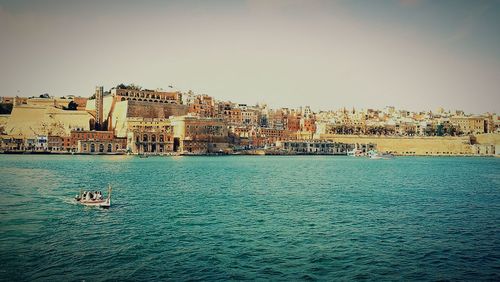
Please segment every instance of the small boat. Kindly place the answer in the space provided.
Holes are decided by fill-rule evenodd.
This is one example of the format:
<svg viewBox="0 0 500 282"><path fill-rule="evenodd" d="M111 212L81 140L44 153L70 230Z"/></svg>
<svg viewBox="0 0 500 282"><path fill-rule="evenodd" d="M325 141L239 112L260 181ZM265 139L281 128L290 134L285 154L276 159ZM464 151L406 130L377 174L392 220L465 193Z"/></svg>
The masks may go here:
<svg viewBox="0 0 500 282"><path fill-rule="evenodd" d="M355 157L359 157L364 155L363 151L358 149L354 149L350 151L347 151L347 156Z"/></svg>
<svg viewBox="0 0 500 282"><path fill-rule="evenodd" d="M91 193L91 191L80 191L79 195L75 196L75 200L81 204L87 206L91 206L105 208L109 208L111 203L111 194L112 188L110 184L108 187L108 194L107 198L95 199L87 199L82 196L87 193Z"/></svg>
<svg viewBox="0 0 500 282"><path fill-rule="evenodd" d="M372 159L393 159L394 157L394 155L390 153L382 153L375 151L371 151L369 154L369 158Z"/></svg>

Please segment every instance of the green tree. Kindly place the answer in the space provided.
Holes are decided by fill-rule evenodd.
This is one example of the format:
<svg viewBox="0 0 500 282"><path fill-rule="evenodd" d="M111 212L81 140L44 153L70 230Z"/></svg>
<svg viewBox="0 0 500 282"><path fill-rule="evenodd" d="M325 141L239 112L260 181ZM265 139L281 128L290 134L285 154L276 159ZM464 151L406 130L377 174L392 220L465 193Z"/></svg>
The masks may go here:
<svg viewBox="0 0 500 282"><path fill-rule="evenodd" d="M13 108L13 104L6 104L2 103L1 105L0 103L0 114L11 114Z"/></svg>
<svg viewBox="0 0 500 282"><path fill-rule="evenodd" d="M443 136L444 134L444 126L441 124L440 123L437 127L436 131L436 135L439 136Z"/></svg>
<svg viewBox="0 0 500 282"><path fill-rule="evenodd" d="M67 110L77 110L78 104L76 102L72 101L71 101L68 103Z"/></svg>

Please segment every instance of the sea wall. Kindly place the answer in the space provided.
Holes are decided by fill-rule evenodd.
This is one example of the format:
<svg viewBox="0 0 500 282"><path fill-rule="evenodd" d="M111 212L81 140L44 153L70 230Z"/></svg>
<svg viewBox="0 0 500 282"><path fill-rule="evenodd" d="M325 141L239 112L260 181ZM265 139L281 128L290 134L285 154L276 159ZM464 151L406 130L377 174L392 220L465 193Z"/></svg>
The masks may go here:
<svg viewBox="0 0 500 282"><path fill-rule="evenodd" d="M363 144L372 143L376 144L379 151L390 151L397 155L469 155L476 154L476 151L471 144L469 137L396 137L380 136L382 137L372 136L344 135L327 134L322 134L319 138L339 142L353 144Z"/></svg>

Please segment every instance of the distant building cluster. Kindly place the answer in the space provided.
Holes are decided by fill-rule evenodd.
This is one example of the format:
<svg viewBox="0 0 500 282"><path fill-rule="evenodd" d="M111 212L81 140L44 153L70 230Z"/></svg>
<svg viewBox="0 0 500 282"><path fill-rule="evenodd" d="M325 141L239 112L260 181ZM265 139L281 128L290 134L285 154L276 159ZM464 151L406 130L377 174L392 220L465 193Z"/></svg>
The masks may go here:
<svg viewBox="0 0 500 282"><path fill-rule="evenodd" d="M142 89L134 85L121 84L107 92L101 87L96 87L94 94L89 98L71 96L56 98L45 95L38 97L0 97L0 105L10 105L11 112L0 114L0 151L23 151L72 153L135 154L207 154L236 153L261 149L290 154L345 154L354 148L367 148L374 149L376 144L336 142L335 136L402 137L461 137L500 132L500 118L492 112L481 115L467 115L462 111L446 111L440 108L433 112L413 112L387 107L381 110L371 109L362 110L348 109L315 112L310 107L270 109L266 104L249 105L217 100L210 96L186 92ZM488 147L488 153L494 153L496 147Z"/></svg>
<svg viewBox="0 0 500 282"><path fill-rule="evenodd" d="M319 129L318 133L327 134L384 135L389 136L455 136L474 135L488 133L496 133L500 132L500 120L498 115L493 113L487 113L483 115L467 115L462 111L446 111L440 107L434 112L430 111L424 112L412 112L404 110L398 110L393 107L387 107L382 110L366 109L368 110L350 110L344 109L336 111L321 112L315 115Z"/></svg>

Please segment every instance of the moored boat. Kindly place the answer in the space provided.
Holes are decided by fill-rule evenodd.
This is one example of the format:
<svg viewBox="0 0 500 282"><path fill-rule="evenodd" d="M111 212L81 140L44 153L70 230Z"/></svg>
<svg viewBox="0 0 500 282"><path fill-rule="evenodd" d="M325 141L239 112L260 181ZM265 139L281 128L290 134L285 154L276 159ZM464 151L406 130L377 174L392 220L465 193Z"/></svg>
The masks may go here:
<svg viewBox="0 0 500 282"><path fill-rule="evenodd" d="M358 149L354 148L356 149L350 150L352 151L347 151L347 156L356 157L364 156L364 154L362 150Z"/></svg>
<svg viewBox="0 0 500 282"><path fill-rule="evenodd" d="M369 158L372 159L393 159L394 157L394 155L390 153L386 152L385 153L381 153L376 151L370 151L369 154Z"/></svg>
<svg viewBox="0 0 500 282"><path fill-rule="evenodd" d="M97 196L91 194L94 192L88 191L80 191L79 195L75 196L75 200L79 203L86 206L91 206L105 208L109 208L111 204L111 194L112 188L110 184L108 187L108 193L107 198L102 198L102 193L98 192L97 194L101 196L99 197L95 197Z"/></svg>

